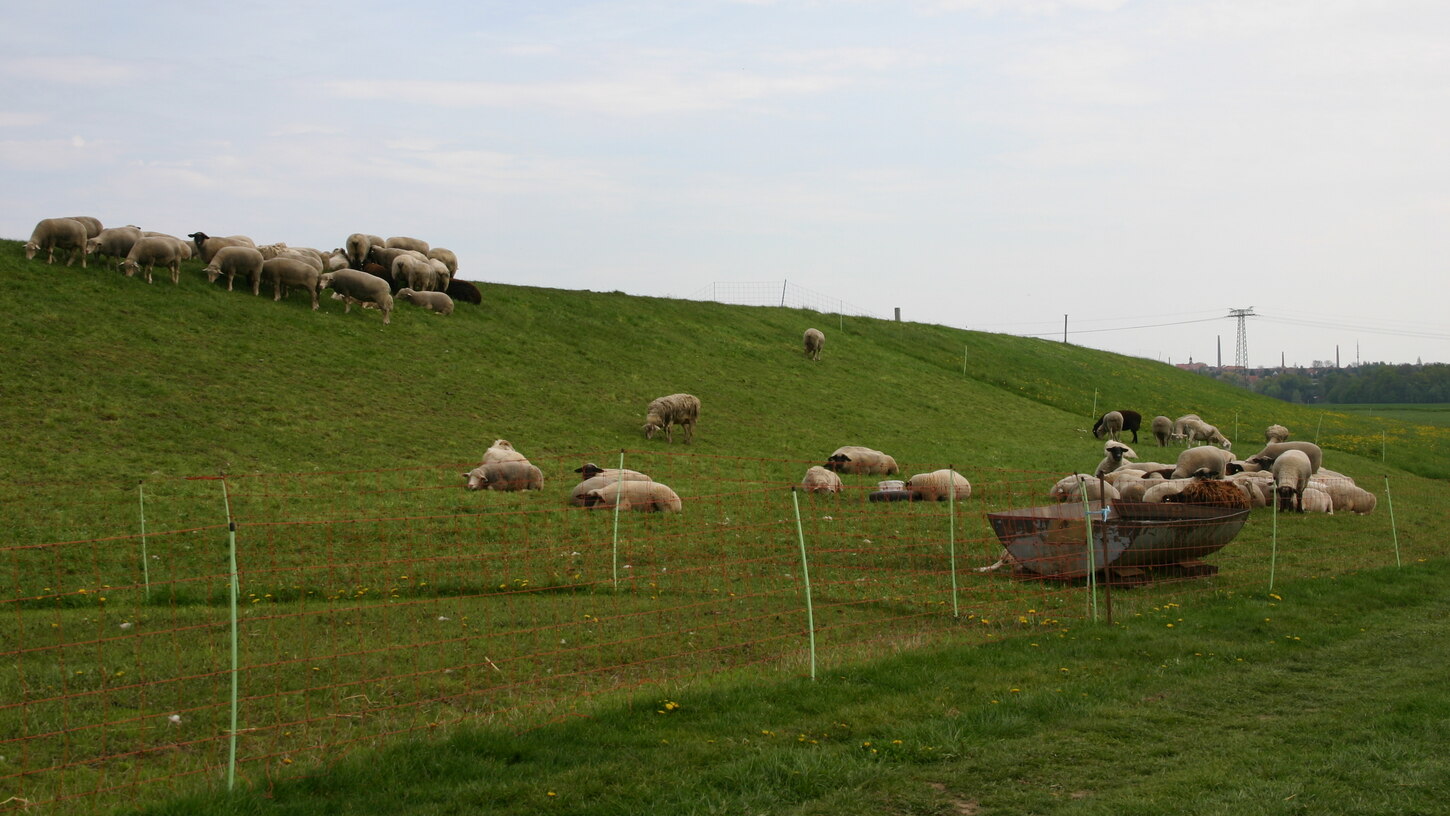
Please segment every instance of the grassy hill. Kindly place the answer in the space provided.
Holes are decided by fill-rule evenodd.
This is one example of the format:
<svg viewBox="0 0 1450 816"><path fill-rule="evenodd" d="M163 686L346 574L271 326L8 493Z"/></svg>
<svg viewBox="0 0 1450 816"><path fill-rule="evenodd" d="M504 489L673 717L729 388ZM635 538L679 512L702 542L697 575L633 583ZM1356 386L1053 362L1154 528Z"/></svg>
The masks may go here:
<svg viewBox="0 0 1450 816"><path fill-rule="evenodd" d="M1450 474L1450 434L1446 430L1268 400L1159 363L1049 341L811 312L482 283L483 306L462 305L447 319L401 303L390 327L374 312L343 314L342 303L326 299L315 313L300 294L277 303L206 283L197 260L185 265L180 287L125 278L110 268L68 268L25 261L18 241L0 241L0 271L10 304L0 337L8 366L0 387L7 480L134 480L151 475L333 470L476 461L493 438L506 437L531 456L646 446L639 429L648 400L677 390L696 393L703 403L696 453L815 461L843 443L883 448L905 463L951 463L969 475L976 468L1066 471L1093 467L1102 448L1089 434L1094 410L1130 407L1147 416L1198 413L1236 439L1236 450L1256 451L1263 427L1276 422L1337 452L1329 460L1346 472L1377 470L1383 444L1392 468L1441 479ZM813 324L828 334L823 360L813 365L800 352L800 334Z"/></svg>

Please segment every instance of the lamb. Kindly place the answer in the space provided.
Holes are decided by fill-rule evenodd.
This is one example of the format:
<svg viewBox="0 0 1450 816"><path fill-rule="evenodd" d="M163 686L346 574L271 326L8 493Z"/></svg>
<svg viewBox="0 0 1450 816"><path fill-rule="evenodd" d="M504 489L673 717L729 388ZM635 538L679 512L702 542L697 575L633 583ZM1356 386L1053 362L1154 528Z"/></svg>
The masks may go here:
<svg viewBox="0 0 1450 816"><path fill-rule="evenodd" d="M1309 457L1311 465L1311 474L1318 472L1322 463L1323 457L1322 449L1314 443L1299 441L1288 441L1268 444L1260 451L1244 461L1269 470L1278 456L1289 450L1298 450L1304 453Z"/></svg>
<svg viewBox="0 0 1450 816"><path fill-rule="evenodd" d="M247 236L238 235L223 237L212 237L203 232L199 231L194 233L190 233L187 237L192 238L197 248L197 254L204 263L210 264L215 254L222 248L226 246L247 246L256 248L255 242Z"/></svg>
<svg viewBox="0 0 1450 816"><path fill-rule="evenodd" d="M466 489L471 490L519 491L528 490L542 490L543 476L540 469L527 461L510 461L504 462L485 463L462 475L466 480Z"/></svg>
<svg viewBox="0 0 1450 816"><path fill-rule="evenodd" d="M415 251L426 255L430 249L428 242L414 238L402 236L395 236L387 239L384 245L388 248L397 248Z"/></svg>
<svg viewBox="0 0 1450 816"><path fill-rule="evenodd" d="M1166 447L1173 433L1173 421L1166 416L1160 415L1153 418L1151 422L1151 430L1160 447Z"/></svg>
<svg viewBox="0 0 1450 816"><path fill-rule="evenodd" d="M802 479L801 488L808 493L829 493L836 494L841 492L843 485L839 476L834 472L824 467L816 465L809 468Z"/></svg>
<svg viewBox="0 0 1450 816"><path fill-rule="evenodd" d="M1300 450L1290 449L1283 452L1275 458L1271 468L1280 510L1293 510L1303 513L1302 496L1313 470L1310 460L1307 454Z"/></svg>
<svg viewBox="0 0 1450 816"><path fill-rule="evenodd" d="M482 464L488 464L508 462L528 462L527 458L516 450L510 441L505 439L497 439L485 452Z"/></svg>
<svg viewBox="0 0 1450 816"><path fill-rule="evenodd" d="M1106 474L1116 470L1123 465L1124 457L1136 458L1137 454L1127 445L1115 440L1110 440L1104 445L1105 458L1099 463L1094 474L1099 479Z"/></svg>
<svg viewBox="0 0 1450 816"><path fill-rule="evenodd" d="M454 302L445 292L431 291L416 291L411 288L403 288L397 294L398 299L409 302L432 311L437 314L444 316L451 315L454 309Z"/></svg>
<svg viewBox="0 0 1450 816"><path fill-rule="evenodd" d="M1200 446L1184 450L1178 457L1173 471L1170 477L1174 479L1195 476L1219 478L1225 475L1226 465L1233 457L1230 452L1209 446Z"/></svg>
<svg viewBox="0 0 1450 816"><path fill-rule="evenodd" d="M319 283L319 289L332 289L335 296L341 296L345 303L345 314L350 312L351 305L355 303L362 305L373 304L382 312L384 326L389 324L394 301L389 284L385 279L362 271L348 268L322 274Z"/></svg>
<svg viewBox="0 0 1450 816"><path fill-rule="evenodd" d="M274 281L274 301L281 301L285 287L300 287L309 293L311 298L311 309L316 310L320 309L319 298L321 287L321 274L320 270L303 261L292 258L280 257L263 261L263 275Z"/></svg>
<svg viewBox="0 0 1450 816"><path fill-rule="evenodd" d="M1061 478L1048 492L1048 497L1060 503L1082 500L1082 493L1085 488L1089 501L1106 501L1120 498L1120 494L1114 486L1099 478L1083 473L1078 473Z"/></svg>
<svg viewBox="0 0 1450 816"><path fill-rule="evenodd" d="M1265 432L1265 442L1270 444L1288 441L1290 434L1289 430L1281 425L1275 424L1268 427Z"/></svg>
<svg viewBox="0 0 1450 816"><path fill-rule="evenodd" d="M227 290L232 292L234 279L238 276L251 280L253 295L259 295L264 260L260 252L254 248L242 246L228 246L220 249L213 257L212 261L204 269L208 282L214 283L221 274L227 275Z"/></svg>
<svg viewBox="0 0 1450 816"><path fill-rule="evenodd" d="M940 469L935 471L913 475L906 481L905 489L912 494L912 501L947 501L950 497L959 502L968 499L971 494L971 485L965 477L951 469Z"/></svg>
<svg viewBox="0 0 1450 816"><path fill-rule="evenodd" d="M55 249L69 250L65 264L70 267L76 258L80 258L83 268L87 268L86 253L88 238L86 227L82 222L68 218L46 218L38 222L32 233L30 240L23 246L27 260L32 260L40 249L47 250L47 264L53 264Z"/></svg>
<svg viewBox="0 0 1450 816"><path fill-rule="evenodd" d="M1308 486L1304 490L1301 497L1302 510L1306 513L1312 513L1333 514L1335 509L1330 495L1312 486Z"/></svg>
<svg viewBox="0 0 1450 816"><path fill-rule="evenodd" d="M99 259L107 257L118 262L126 257L135 243L144 236L139 228L128 226L102 230L95 236L87 240L85 250L88 255L95 255Z"/></svg>
<svg viewBox="0 0 1450 816"><path fill-rule="evenodd" d="M458 268L458 261L455 253L448 249L440 247L433 247L425 251L426 256L430 259L441 261L446 267L450 278L456 276Z"/></svg>
<svg viewBox="0 0 1450 816"><path fill-rule="evenodd" d="M481 293L476 285L471 282L455 278L450 279L445 291L455 302L464 302L476 305L481 304Z"/></svg>
<svg viewBox="0 0 1450 816"><path fill-rule="evenodd" d="M384 241L378 236L361 233L353 233L346 238L345 249L351 267L355 269L361 269L363 264L367 261L371 246L384 246Z"/></svg>
<svg viewBox="0 0 1450 816"><path fill-rule="evenodd" d="M614 508L617 504L621 510L632 510L646 512L681 512L682 501L675 491L664 484L651 481L626 481L613 482L602 487L587 491L582 498L585 507L593 509Z"/></svg>
<svg viewBox="0 0 1450 816"><path fill-rule="evenodd" d="M880 451L860 446L842 446L831 454L823 467L837 473L868 475L891 475L899 472L899 468L894 458Z"/></svg>
<svg viewBox="0 0 1450 816"><path fill-rule="evenodd" d="M1140 412L1125 409L1107 412L1098 419L1093 428L1094 438L1101 438L1105 435L1112 439L1117 440L1120 433L1125 432L1131 432L1134 445L1138 442L1138 432L1141 426L1142 418Z"/></svg>
<svg viewBox="0 0 1450 816"><path fill-rule="evenodd" d="M88 216L70 216L66 218L79 222L85 227L88 240L94 238L100 234L104 229L102 224L98 219Z"/></svg>
<svg viewBox="0 0 1450 816"><path fill-rule="evenodd" d="M677 424L684 429L686 445L691 443L695 424L698 420L700 409L700 400L694 396L683 392L654 399L648 406L645 425L643 429L647 439L652 439L656 432L663 430L668 442L672 443L672 427Z"/></svg>
<svg viewBox="0 0 1450 816"><path fill-rule="evenodd" d="M804 352L807 357L814 361L819 361L821 352L824 342L824 335L820 330L813 328L808 328L804 333L803 338Z"/></svg>
<svg viewBox="0 0 1450 816"><path fill-rule="evenodd" d="M143 268L147 284L153 283L153 268L158 265L169 268L173 285L179 285L180 265L182 258L181 248L172 239L160 237L144 237L136 241L125 259L117 267L130 278Z"/></svg>
<svg viewBox="0 0 1450 816"><path fill-rule="evenodd" d="M1216 427L1197 419L1185 419L1180 423L1189 443L1201 441L1217 445L1222 448L1227 449L1231 448L1231 443Z"/></svg>

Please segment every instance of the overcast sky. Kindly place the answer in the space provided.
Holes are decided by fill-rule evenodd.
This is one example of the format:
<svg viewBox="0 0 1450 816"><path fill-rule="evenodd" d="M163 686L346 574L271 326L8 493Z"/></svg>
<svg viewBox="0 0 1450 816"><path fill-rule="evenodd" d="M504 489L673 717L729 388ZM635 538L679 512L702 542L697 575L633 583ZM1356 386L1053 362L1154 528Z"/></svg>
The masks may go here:
<svg viewBox="0 0 1450 816"><path fill-rule="evenodd" d="M79 214L180 234L199 230L332 249L353 232L416 236L455 250L465 279L679 297L782 287L859 312L986 330L1061 337L1065 314L1072 342L1162 360L1234 361L1236 330L1229 309L1254 307L1247 329L1250 365L1333 360L1450 362L1450 4L1440 0L647 0L636 2L164 2L5 2L0 49L0 236L25 240L39 217Z"/></svg>

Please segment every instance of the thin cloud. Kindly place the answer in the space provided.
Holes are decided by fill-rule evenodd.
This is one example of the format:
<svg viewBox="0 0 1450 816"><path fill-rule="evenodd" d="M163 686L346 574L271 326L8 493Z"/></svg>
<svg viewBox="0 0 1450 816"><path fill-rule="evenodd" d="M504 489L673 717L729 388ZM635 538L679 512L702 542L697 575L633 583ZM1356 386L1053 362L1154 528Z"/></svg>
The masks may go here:
<svg viewBox="0 0 1450 816"><path fill-rule="evenodd" d="M0 60L0 74L33 81L72 85L101 86L119 86L133 83L152 73L140 63L84 55L59 57L22 57Z"/></svg>

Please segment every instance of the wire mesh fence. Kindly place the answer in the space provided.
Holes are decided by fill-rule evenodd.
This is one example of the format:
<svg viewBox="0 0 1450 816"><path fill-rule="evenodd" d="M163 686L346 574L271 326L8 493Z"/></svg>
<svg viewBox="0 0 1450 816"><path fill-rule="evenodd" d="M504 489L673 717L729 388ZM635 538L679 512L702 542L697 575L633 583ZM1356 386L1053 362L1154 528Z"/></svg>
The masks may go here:
<svg viewBox="0 0 1450 816"><path fill-rule="evenodd" d="M460 475L470 464L411 469L156 480L129 486L74 484L0 486L0 505L10 533L0 555L5 584L0 605L0 809L43 804L62 814L236 783L263 784L323 764L352 747L438 732L460 723L527 725L589 708L640 687L696 682L713 675L759 678L809 676L819 669L929 642L962 644L1063 627L1224 591L1272 592L1273 581L1445 556L1441 486L1406 479L1369 514L1303 515L1256 508L1229 545L1197 558L1143 556L1151 547L1182 545L1131 541L1140 562L1128 565L1112 537L1146 521L1114 516L1099 504L1047 506L1056 473L975 471L971 496L939 502L886 501L877 476L846 476L839 495L795 491L808 462L613 450L533 462L548 475L541 492L466 491ZM643 471L684 497L680 514L574 506L567 497L585 461ZM1056 559L1093 558L1077 572L1018 548L1004 563L1000 515L1042 520L1027 542ZM1175 516L1169 526L1191 532L1207 522Z"/></svg>

